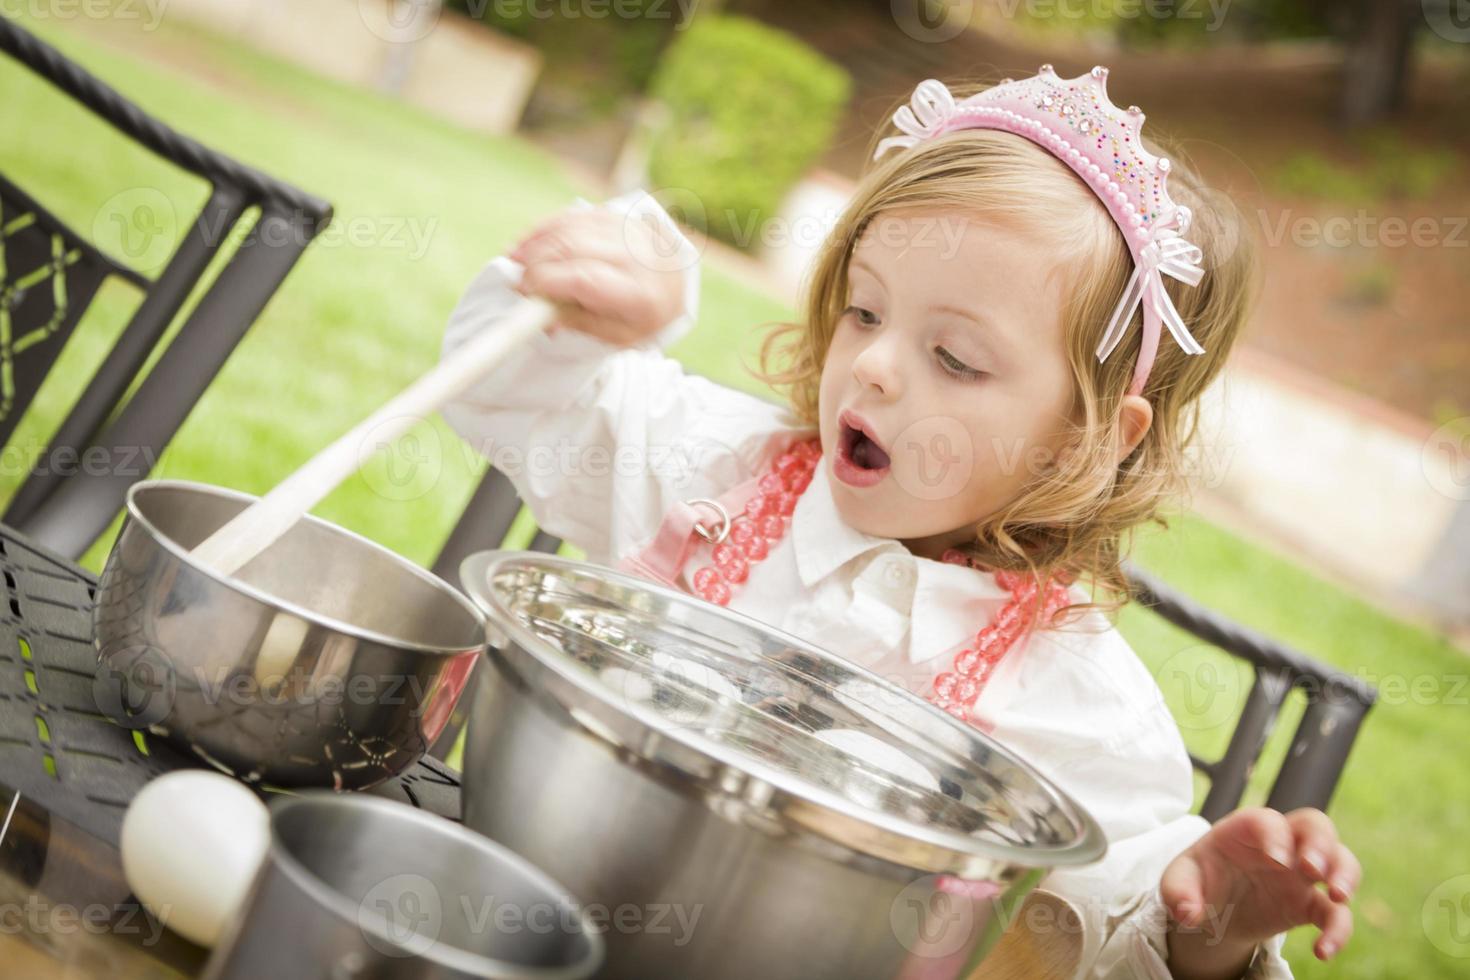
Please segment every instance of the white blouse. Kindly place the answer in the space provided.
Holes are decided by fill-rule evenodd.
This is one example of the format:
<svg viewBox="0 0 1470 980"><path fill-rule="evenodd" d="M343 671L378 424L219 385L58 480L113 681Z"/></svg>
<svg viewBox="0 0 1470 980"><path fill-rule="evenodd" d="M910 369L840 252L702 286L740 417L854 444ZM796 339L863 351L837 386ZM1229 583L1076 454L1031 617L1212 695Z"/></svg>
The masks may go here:
<svg viewBox="0 0 1470 980"><path fill-rule="evenodd" d="M616 212L651 217L671 229L688 259L686 311L646 347L618 348L569 328L538 336L481 383L442 411L450 425L508 476L542 528L584 550L589 561L611 565L646 546L673 502L719 495L762 471L797 432L808 433L787 408L691 375L661 351L691 327L698 295L697 252L651 196L637 190L603 205ZM980 727L1027 760L1092 813L1108 839L1108 853L1094 865L1050 872L1039 886L1069 903L1082 921L1080 978L1166 978L1166 914L1157 890L1165 865L1206 831L1209 823L1192 812L1192 774L1185 747L1154 679L1106 617L1091 610L1079 623L1032 634L1012 648L986 684L974 709ZM820 465L791 517L790 530L734 592L729 607L840 654L922 696L964 642L993 617L1010 595L990 575L913 555L897 541L868 535L845 524L832 503L825 465ZM447 325L443 357L496 321L518 298L519 264L503 257L493 260L470 285ZM1248 977L1290 978L1278 935L1259 948ZM692 559L685 568L685 587L699 563ZM1088 601L1086 589L1072 585L1077 601Z"/></svg>

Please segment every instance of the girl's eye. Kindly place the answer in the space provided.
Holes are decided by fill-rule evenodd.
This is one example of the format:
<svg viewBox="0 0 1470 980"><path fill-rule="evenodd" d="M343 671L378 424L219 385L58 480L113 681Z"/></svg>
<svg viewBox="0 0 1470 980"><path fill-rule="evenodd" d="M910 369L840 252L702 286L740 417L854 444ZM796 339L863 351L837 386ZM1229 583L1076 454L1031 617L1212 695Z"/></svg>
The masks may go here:
<svg viewBox="0 0 1470 980"><path fill-rule="evenodd" d="M939 360L944 370L956 377L964 379L973 379L985 374L981 370L970 367L956 358L944 348L936 348Z"/></svg>
<svg viewBox="0 0 1470 980"><path fill-rule="evenodd" d="M868 310L857 306L851 305L843 310L843 315L854 315L858 323L864 326L873 326L877 324L878 320L877 315Z"/></svg>

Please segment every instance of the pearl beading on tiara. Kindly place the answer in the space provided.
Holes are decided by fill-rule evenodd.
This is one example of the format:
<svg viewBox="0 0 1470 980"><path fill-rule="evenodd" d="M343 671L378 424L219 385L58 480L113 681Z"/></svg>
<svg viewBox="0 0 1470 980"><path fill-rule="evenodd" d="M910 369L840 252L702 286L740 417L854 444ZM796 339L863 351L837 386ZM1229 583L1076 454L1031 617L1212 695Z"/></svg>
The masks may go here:
<svg viewBox="0 0 1470 980"><path fill-rule="evenodd" d="M1163 275L1197 286L1203 276L1202 251L1182 238L1192 223L1190 209L1174 204L1166 191L1171 162L1144 149L1140 135L1145 116L1136 105L1120 111L1106 95L1107 69L1101 65L1074 79L1060 79L1050 64L1041 66L1037 75L1019 81L1008 79L957 104L945 84L931 78L920 83L908 104L895 112L892 123L905 134L880 141L874 159L895 148L906 148L951 131L973 128L996 129L1020 135L1052 153L1091 187L1119 226L1135 262L1134 274L1096 350L1100 363L1118 346L1136 310L1143 308L1143 342L1129 392L1141 393L1155 356L1161 327L1166 327L1186 354L1205 353L1183 322L1163 286Z"/></svg>

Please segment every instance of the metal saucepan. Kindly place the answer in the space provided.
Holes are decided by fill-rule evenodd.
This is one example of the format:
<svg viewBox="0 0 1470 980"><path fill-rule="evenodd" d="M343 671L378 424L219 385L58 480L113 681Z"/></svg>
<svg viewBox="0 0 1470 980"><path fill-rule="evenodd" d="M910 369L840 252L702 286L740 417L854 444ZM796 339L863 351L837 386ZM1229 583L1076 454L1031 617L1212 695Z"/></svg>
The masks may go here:
<svg viewBox="0 0 1470 980"><path fill-rule="evenodd" d="M978 731L859 667L746 616L599 566L528 552L474 554L461 567L462 582L489 618L489 667L478 672L466 746L465 824L525 856L583 898L607 933L607 976L730 978L948 978L969 974L994 944L1013 910L1050 868L1090 863L1103 855L1106 843L1094 819L1029 765Z"/></svg>
<svg viewBox="0 0 1470 980"><path fill-rule="evenodd" d="M476 608L455 588L377 544L316 518L302 518L273 546L234 576L221 576L194 563L189 550L255 500L243 493L183 481L143 481L128 492L126 519L102 573L94 614L95 641L100 661L95 690L101 710L126 726L164 735L220 769L254 784L361 789L389 779L416 762L442 730L484 644L485 622Z"/></svg>
<svg viewBox="0 0 1470 980"><path fill-rule="evenodd" d="M271 843L237 920L221 939L204 972L205 980L317 980L323 978L411 977L417 980L581 980L592 975L602 958L603 942L574 899L559 884L508 850L451 822L405 805L368 795L346 796L312 792L296 798L278 797L271 806Z"/></svg>

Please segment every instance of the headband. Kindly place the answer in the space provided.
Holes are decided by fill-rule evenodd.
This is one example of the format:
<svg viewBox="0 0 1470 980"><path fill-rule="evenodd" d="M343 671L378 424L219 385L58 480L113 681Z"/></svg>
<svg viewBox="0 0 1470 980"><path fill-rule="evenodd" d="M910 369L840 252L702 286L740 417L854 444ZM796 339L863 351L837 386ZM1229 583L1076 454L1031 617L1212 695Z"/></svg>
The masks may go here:
<svg viewBox="0 0 1470 980"><path fill-rule="evenodd" d="M907 135L887 138L878 143L874 160L892 148L905 148L947 132L964 129L997 129L1019 135L1047 150L1073 170L1094 190L1121 230L1134 260L1134 271L1096 350L1100 364L1116 349L1140 305L1143 311L1142 345L1128 392L1140 394L1156 357L1162 325L1188 355L1205 353L1187 328L1165 290L1163 275L1197 286L1203 276L1201 249L1184 239L1192 219L1189 208L1171 202L1166 187L1171 161L1153 155L1142 146L1140 132L1145 116L1136 105L1121 111L1109 101L1105 87L1108 70L1101 65L1074 79L1060 79L1048 63L1034 77L1003 82L957 103L944 83L931 79L919 83L908 104L894 112L893 124Z"/></svg>

